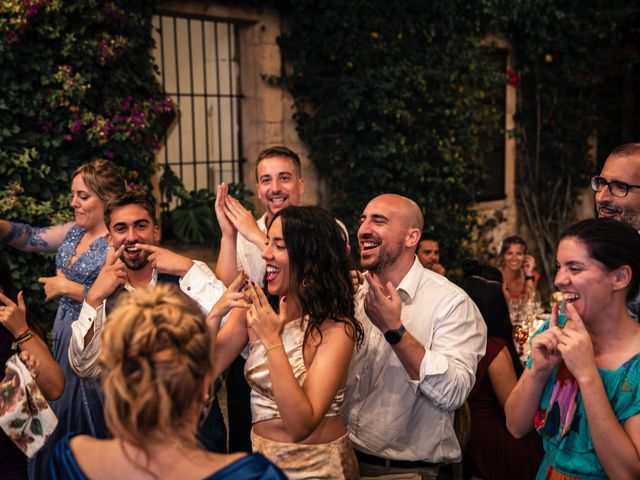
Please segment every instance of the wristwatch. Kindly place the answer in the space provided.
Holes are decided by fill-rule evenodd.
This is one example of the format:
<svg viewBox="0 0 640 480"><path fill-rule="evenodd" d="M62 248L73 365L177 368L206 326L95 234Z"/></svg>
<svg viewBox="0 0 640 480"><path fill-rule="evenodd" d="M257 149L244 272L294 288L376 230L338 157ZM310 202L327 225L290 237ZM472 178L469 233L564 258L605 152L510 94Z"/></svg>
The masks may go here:
<svg viewBox="0 0 640 480"><path fill-rule="evenodd" d="M399 328L395 329L390 329L383 333L386 340L389 344L394 345L398 343L401 339L402 335L404 334L406 330L403 324Z"/></svg>

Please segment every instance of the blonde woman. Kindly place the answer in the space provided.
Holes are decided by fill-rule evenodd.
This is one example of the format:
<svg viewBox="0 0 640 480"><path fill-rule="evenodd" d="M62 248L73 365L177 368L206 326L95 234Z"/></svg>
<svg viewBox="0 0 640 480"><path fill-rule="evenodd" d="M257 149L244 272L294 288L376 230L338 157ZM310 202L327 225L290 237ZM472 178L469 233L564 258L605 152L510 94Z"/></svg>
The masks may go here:
<svg viewBox="0 0 640 480"><path fill-rule="evenodd" d="M199 413L208 396L209 387L213 379L211 375L211 336L198 305L171 285L160 285L152 289L137 289L121 298L104 331L100 361L105 402L105 418L113 439L100 440L83 435L67 435L54 449L47 478L71 480L125 478L129 480L156 479L205 479L212 480L238 478L271 480L285 478L279 470L259 454L248 455L240 453L228 455L207 452L196 443L196 432Z"/></svg>

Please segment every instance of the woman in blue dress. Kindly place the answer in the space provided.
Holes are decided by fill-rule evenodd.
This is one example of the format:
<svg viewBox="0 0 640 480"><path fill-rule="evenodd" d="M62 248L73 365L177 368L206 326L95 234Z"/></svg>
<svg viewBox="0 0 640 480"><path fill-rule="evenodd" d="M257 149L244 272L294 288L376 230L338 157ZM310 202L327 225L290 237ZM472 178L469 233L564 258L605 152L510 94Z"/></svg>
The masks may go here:
<svg viewBox="0 0 640 480"><path fill-rule="evenodd" d="M51 277L43 277L38 280L43 283L47 300L60 299L53 327L53 340L52 344L54 357L63 369L66 381L63 396L51 405L59 420L58 427L47 444L30 463L30 478L41 478L48 458L48 446L56 439L71 431L82 432L105 437L106 431L102 415L102 406L99 395L92 380L82 380L75 375L68 363L68 348L72 332L71 324L78 317L84 297L96 278L104 262L107 250L106 229L103 218L104 203L125 191L125 180L118 174L115 164L107 160L98 159L83 165L74 172L71 185L72 205L76 221L60 225L38 228L16 222L0 221L0 241L22 251L41 252L56 252L56 275Z"/></svg>
<svg viewBox="0 0 640 480"><path fill-rule="evenodd" d="M630 315L626 307L627 301L637 295L640 284L640 236L632 227L613 219L602 218L581 221L563 233L557 251L555 286L563 293L562 309L555 305L549 322L541 328L532 341L531 353L526 370L506 402L507 426L514 436L521 437L535 428L542 437L545 456L538 471L537 479L564 480L571 479L640 478L640 325Z"/></svg>
<svg viewBox="0 0 640 480"><path fill-rule="evenodd" d="M197 443L195 434L202 405L207 402L212 380L212 337L216 333L209 331L198 305L172 285L166 284L151 288L137 289L121 298L103 332L101 355L99 359L105 403L105 418L113 439L100 440L84 435L68 435L54 447L47 478L71 480L124 478L129 479L221 479L277 480L286 478L280 470L259 454L247 455L243 453L223 454L208 452ZM234 291L217 302L234 302Z"/></svg>

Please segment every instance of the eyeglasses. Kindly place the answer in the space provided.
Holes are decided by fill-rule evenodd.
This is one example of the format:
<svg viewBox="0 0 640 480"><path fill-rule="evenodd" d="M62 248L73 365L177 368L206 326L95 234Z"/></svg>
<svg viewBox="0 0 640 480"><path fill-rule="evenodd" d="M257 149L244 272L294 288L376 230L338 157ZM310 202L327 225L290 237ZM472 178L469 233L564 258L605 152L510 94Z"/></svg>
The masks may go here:
<svg viewBox="0 0 640 480"><path fill-rule="evenodd" d="M630 188L640 188L640 185L632 185L619 181L608 181L604 178L600 176L593 176L590 183L593 190L597 192L601 191L606 185L612 195L618 197L626 197L628 193Z"/></svg>

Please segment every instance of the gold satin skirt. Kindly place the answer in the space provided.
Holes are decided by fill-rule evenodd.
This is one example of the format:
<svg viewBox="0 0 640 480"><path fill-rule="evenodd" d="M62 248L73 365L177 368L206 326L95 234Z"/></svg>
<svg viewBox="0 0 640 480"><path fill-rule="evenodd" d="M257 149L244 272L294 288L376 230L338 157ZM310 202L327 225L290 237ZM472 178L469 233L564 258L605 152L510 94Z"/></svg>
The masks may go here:
<svg viewBox="0 0 640 480"><path fill-rule="evenodd" d="M256 435L252 429L251 434L252 447L254 452L259 452L276 465L285 473L290 480L320 479L327 480L350 480L359 479L358 463L347 433L341 437L331 442L322 444L306 444L279 442Z"/></svg>

